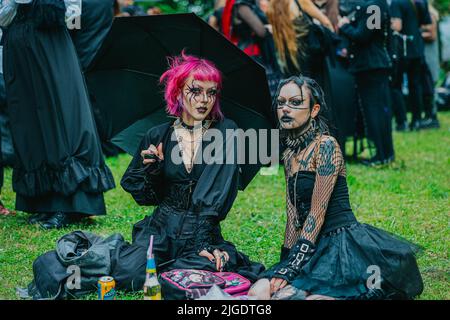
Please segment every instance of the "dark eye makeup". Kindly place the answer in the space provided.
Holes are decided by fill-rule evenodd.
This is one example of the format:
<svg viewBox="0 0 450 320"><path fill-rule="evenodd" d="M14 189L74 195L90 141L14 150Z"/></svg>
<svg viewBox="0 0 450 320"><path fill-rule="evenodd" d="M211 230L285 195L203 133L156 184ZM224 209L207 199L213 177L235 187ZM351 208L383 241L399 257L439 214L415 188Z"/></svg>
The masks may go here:
<svg viewBox="0 0 450 320"><path fill-rule="evenodd" d="M197 87L190 87L188 88L189 92L190 92L196 95L200 94L201 93L201 89Z"/></svg>
<svg viewBox="0 0 450 320"><path fill-rule="evenodd" d="M304 102L304 100L303 99L293 98L290 99L289 102L286 102L286 99L282 98L283 99L277 99L277 102L278 106L283 106L286 104L290 107L297 107L301 106Z"/></svg>

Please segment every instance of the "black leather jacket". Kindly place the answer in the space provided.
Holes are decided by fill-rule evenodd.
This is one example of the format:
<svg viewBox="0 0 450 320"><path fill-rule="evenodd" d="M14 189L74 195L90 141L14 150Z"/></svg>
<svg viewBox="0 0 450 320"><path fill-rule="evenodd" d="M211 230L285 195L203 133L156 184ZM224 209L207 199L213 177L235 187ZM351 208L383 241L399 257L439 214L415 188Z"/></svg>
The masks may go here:
<svg viewBox="0 0 450 320"><path fill-rule="evenodd" d="M388 49L391 36L390 23L390 17L386 0L365 0L362 4L357 6L354 16L351 18L351 22L340 27L340 33L344 36L349 39L350 43L349 50L349 58L350 62L349 71L355 73L378 69L391 69L392 63ZM377 19L373 17L378 13L367 9L371 6L378 6L380 14L379 20L380 22L380 28L369 25Z"/></svg>

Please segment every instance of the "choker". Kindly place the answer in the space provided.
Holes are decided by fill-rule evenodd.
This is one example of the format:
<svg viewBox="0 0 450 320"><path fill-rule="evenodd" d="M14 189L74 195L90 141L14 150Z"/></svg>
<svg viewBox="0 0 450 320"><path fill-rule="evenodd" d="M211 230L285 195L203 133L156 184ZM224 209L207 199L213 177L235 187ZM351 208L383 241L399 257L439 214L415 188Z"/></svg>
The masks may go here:
<svg viewBox="0 0 450 320"><path fill-rule="evenodd" d="M311 127L300 135L295 137L288 136L284 139L284 143L286 150L283 159L286 159L306 148L313 142L318 134L318 130Z"/></svg>
<svg viewBox="0 0 450 320"><path fill-rule="evenodd" d="M175 121L173 126L176 128L182 128L186 130L191 133L194 133L195 130L199 130L201 128L204 133L210 126L212 122L212 120L206 120L202 121L202 126L200 127L199 125L193 126L188 125L184 123L181 119L182 118L177 118L177 120Z"/></svg>

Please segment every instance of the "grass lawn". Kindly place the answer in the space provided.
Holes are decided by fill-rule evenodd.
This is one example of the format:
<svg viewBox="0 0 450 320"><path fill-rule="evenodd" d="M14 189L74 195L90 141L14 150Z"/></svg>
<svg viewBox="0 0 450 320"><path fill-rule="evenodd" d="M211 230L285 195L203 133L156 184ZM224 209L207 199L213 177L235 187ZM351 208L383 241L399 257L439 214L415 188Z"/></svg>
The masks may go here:
<svg viewBox="0 0 450 320"><path fill-rule="evenodd" d="M450 153L450 112L440 114L441 129L409 133L395 133L396 162L389 168L374 169L355 164L348 164L348 179L352 206L359 220L397 234L422 246L425 250L418 260L426 287L420 299L450 299L449 231ZM152 211L148 208L140 207L119 187L106 194L108 216L95 218L92 222L57 231L43 231L39 227L26 224L27 214L19 213L14 217L0 217L0 299L16 299L15 288L19 286L25 287L32 279L32 263L42 253L54 249L56 241L64 234L79 229L83 229L106 236L116 232L122 233L129 241L133 224ZM224 236L253 259L271 265L277 261L285 227L285 186L282 171L276 176L257 176L246 190L240 193L223 226ZM126 154L116 158L107 159L118 183L130 159ZM3 190L2 199L7 206L13 208L15 196L11 189L11 169L5 171L5 186ZM118 297L125 299L141 298L140 294L128 295L118 293Z"/></svg>

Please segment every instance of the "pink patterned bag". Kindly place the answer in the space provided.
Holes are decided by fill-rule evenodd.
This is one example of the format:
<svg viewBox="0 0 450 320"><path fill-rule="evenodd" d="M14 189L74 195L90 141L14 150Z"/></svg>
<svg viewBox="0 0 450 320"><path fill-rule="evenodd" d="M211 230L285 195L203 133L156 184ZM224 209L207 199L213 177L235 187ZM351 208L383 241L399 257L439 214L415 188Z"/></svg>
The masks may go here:
<svg viewBox="0 0 450 320"><path fill-rule="evenodd" d="M218 276L226 281L224 291L225 292L233 296L237 296L246 295L248 292L251 286L251 281L242 276L236 273L226 272L219 272L214 274Z"/></svg>
<svg viewBox="0 0 450 320"><path fill-rule="evenodd" d="M217 285L225 292L233 296L238 296L247 294L251 284L249 280L239 274L228 272L212 272L203 270L183 269L177 269L165 272L160 275L160 281L162 288L162 293L165 300L177 300L196 299L207 294L210 289L213 285Z"/></svg>

